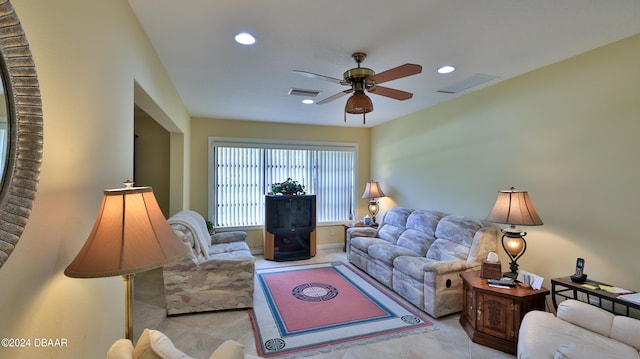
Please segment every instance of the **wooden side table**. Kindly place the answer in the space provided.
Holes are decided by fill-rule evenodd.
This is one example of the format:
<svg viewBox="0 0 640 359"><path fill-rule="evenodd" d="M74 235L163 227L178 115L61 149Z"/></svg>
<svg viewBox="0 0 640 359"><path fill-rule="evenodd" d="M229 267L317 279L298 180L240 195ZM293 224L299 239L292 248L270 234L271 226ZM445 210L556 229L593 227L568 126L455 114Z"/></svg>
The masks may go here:
<svg viewBox="0 0 640 359"><path fill-rule="evenodd" d="M344 228L344 239L343 252L346 252L347 232L348 229L351 228L362 227L377 228L378 224L377 223L373 225L366 225L360 222L356 222L358 223L353 223L343 224Z"/></svg>
<svg viewBox="0 0 640 359"><path fill-rule="evenodd" d="M550 291L544 287L539 290L534 290L530 288L519 286L507 289L491 287L487 284L487 280L480 278L479 271L462 273L463 285L463 311L459 320L466 332L473 342L515 355L517 350L518 333L522 319L526 313L532 310L545 310L545 297Z"/></svg>

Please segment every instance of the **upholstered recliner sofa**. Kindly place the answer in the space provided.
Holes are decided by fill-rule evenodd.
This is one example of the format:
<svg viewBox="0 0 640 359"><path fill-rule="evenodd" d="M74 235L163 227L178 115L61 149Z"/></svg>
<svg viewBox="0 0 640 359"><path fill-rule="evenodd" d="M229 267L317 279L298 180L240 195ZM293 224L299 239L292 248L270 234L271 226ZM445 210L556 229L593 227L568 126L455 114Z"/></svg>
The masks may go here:
<svg viewBox="0 0 640 359"><path fill-rule="evenodd" d="M106 359L192 359L192 358L176 348L170 339L160 331L148 329L144 329L143 333L134 347L132 341L127 339L120 339L114 342L107 353ZM258 357L245 353L244 346L233 340L227 340L220 345L211 355L208 359L257 359Z"/></svg>
<svg viewBox="0 0 640 359"><path fill-rule="evenodd" d="M640 320L620 315L616 315L590 304L568 298L558 305L556 317L552 313L541 311L530 311L523 318L518 334L517 359L526 359L551 358L558 359L612 359L616 358L635 359L640 359Z"/></svg>
<svg viewBox="0 0 640 359"><path fill-rule="evenodd" d="M447 214L442 212L395 207L385 214L378 228L358 227L350 228L347 232L347 248L349 261L410 302L436 318L462 310L462 287L461 272L479 270L488 253L496 250L499 229L490 226L483 221L475 218Z"/></svg>
<svg viewBox="0 0 640 359"><path fill-rule="evenodd" d="M168 315L187 313L253 307L253 301L255 259L245 241L247 233L239 231L209 234L204 218L196 212L184 209L168 219L169 224L177 235L191 249L181 261L163 266L164 290Z"/></svg>

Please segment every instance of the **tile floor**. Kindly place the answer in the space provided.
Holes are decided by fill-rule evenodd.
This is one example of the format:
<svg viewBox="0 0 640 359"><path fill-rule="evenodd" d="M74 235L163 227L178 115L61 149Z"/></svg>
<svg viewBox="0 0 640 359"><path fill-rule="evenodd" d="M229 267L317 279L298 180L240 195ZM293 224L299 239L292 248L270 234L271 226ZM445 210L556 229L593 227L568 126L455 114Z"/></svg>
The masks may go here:
<svg viewBox="0 0 640 359"><path fill-rule="evenodd" d="M134 327L134 339L138 338L144 328L156 329L165 333L178 348L194 358L205 359L223 342L228 339L233 339L245 345L245 350L256 356L254 337L247 310L236 310L182 315L170 317L166 316L161 269L158 269L136 275L135 280ZM439 329L404 337L386 340L370 344L354 346L347 349L307 357L311 359L390 359L447 358L465 358L470 359L493 358L515 358L513 356L473 343L468 337L458 322L459 313L437 319L430 318ZM318 255L309 260L292 262L298 264L334 261L347 261L346 255L340 248L318 249ZM257 256L256 268L284 265L282 263L264 260L262 256Z"/></svg>

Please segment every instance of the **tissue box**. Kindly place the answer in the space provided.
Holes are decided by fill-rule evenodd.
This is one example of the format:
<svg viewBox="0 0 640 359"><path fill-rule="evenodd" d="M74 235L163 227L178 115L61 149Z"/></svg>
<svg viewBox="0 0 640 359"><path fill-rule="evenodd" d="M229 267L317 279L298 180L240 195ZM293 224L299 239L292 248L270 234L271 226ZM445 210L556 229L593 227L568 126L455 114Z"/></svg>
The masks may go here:
<svg viewBox="0 0 640 359"><path fill-rule="evenodd" d="M480 273L480 277L486 279L498 279L502 278L501 262L490 262L483 260Z"/></svg>

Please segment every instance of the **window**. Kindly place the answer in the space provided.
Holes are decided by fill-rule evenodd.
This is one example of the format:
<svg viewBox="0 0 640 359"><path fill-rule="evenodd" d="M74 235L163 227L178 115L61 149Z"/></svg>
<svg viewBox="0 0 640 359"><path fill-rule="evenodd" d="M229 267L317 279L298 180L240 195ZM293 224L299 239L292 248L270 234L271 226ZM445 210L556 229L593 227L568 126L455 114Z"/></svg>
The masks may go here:
<svg viewBox="0 0 640 359"><path fill-rule="evenodd" d="M326 143L278 142L261 140L222 138L211 138L209 140L209 182L210 212L216 227L242 227L262 225L264 221L264 196L270 192L272 184L282 182L289 178L296 180L305 186L306 194L316 194L317 222L334 222L350 220L355 200L355 182L357 145L349 143Z"/></svg>

